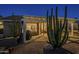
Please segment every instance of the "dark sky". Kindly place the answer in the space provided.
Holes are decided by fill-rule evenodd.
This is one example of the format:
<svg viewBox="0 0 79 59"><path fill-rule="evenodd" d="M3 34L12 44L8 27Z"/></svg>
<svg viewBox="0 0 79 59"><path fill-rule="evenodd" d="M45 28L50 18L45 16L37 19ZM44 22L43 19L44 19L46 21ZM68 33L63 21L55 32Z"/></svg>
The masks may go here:
<svg viewBox="0 0 79 59"><path fill-rule="evenodd" d="M57 4L59 5L51 4L6 4L8 5L5 4L1 5L0 6L0 15L5 16L13 15L11 14L14 13L16 15L28 15L32 16L30 15L35 16L45 16L46 14L46 10L50 10L50 8L54 8L54 10L57 5L59 9L59 16L62 17L64 16L64 7L67 6L68 6L68 17L73 18L77 17L78 19L79 17L79 5L75 4L77 5L74 4L70 5L72 4L68 5L69 4L65 5L67 4L62 5L64 4L61 5Z"/></svg>

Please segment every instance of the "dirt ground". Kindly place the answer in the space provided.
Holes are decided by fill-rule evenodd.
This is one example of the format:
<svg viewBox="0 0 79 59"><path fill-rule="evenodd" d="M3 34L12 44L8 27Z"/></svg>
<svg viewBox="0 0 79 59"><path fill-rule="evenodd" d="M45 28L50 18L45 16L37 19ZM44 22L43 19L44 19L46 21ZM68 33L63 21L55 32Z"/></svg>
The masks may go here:
<svg viewBox="0 0 79 59"><path fill-rule="evenodd" d="M47 40L47 35L46 34L42 36L31 41L31 42L20 45L16 47L16 49L11 53L14 54L43 54L43 49L48 43L47 44L48 38ZM63 46L63 47L68 50L75 54L79 54L79 44L74 42L70 42L66 44Z"/></svg>
<svg viewBox="0 0 79 59"><path fill-rule="evenodd" d="M32 40L32 42L26 43L21 45L17 47L16 46L16 50L12 53L17 54L42 54L43 53L43 49L47 43L47 37L43 36L40 36L42 37Z"/></svg>

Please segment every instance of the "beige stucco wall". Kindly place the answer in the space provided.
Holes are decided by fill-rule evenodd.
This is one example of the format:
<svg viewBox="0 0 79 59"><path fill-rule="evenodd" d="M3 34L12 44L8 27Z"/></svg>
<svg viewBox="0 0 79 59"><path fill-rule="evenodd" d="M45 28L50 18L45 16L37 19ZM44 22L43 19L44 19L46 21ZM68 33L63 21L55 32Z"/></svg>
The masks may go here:
<svg viewBox="0 0 79 59"><path fill-rule="evenodd" d="M35 23L27 23L26 26L26 30L35 31L37 32L37 24Z"/></svg>

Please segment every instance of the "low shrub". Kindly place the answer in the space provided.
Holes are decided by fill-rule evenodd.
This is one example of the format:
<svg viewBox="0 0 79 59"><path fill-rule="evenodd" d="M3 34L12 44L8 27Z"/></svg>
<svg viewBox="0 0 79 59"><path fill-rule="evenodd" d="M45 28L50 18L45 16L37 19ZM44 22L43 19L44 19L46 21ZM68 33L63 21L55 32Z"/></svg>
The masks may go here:
<svg viewBox="0 0 79 59"><path fill-rule="evenodd" d="M32 36L31 32L32 31L28 30L26 32L26 40L30 40Z"/></svg>
<svg viewBox="0 0 79 59"><path fill-rule="evenodd" d="M32 31L32 36L34 36L38 35L38 33L34 31Z"/></svg>

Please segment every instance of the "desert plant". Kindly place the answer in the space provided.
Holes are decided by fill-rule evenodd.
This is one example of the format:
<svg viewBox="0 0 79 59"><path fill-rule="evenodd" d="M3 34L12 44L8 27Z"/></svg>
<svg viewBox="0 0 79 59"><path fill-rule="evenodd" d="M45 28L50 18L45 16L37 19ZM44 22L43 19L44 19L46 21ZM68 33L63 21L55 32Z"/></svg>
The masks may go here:
<svg viewBox="0 0 79 59"><path fill-rule="evenodd" d="M47 9L47 18L46 16L47 24L47 31L49 42L53 47L54 48L58 48L62 47L63 44L66 43L67 39L68 41L68 26L67 13L67 5L65 8L65 15L63 21L63 23L61 22L62 20L58 19L58 7L56 7L55 16L53 15L54 11L53 13L53 8L51 8L51 14L50 15L48 14L49 12Z"/></svg>
<svg viewBox="0 0 79 59"><path fill-rule="evenodd" d="M31 31L30 30L26 30L26 40L30 40L32 36L31 33Z"/></svg>

